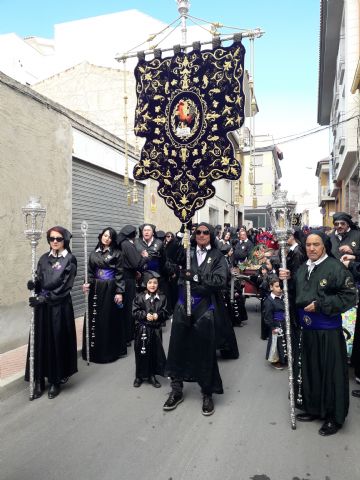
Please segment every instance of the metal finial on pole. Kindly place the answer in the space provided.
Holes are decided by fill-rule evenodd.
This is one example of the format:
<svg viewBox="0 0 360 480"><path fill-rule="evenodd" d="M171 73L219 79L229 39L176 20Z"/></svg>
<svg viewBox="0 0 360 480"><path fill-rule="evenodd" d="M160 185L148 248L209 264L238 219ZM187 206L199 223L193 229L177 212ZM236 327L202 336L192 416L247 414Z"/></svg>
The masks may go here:
<svg viewBox="0 0 360 480"><path fill-rule="evenodd" d="M24 216L25 224L25 228L24 232L26 239L30 241L32 257L32 281L35 282L36 276L36 248L43 232L43 225L46 212L46 208L42 207L40 203L40 198L33 196L25 207L22 208L22 212ZM29 345L29 400L34 400L34 392L35 380L34 376L35 348L35 331L34 308L31 309ZM35 296L35 292L33 290L30 295Z"/></svg>
<svg viewBox="0 0 360 480"><path fill-rule="evenodd" d="M187 28L186 21L190 6L190 4L189 0L176 0L178 7L178 11L181 16L181 23L182 41L182 45L186 45L187 41Z"/></svg>

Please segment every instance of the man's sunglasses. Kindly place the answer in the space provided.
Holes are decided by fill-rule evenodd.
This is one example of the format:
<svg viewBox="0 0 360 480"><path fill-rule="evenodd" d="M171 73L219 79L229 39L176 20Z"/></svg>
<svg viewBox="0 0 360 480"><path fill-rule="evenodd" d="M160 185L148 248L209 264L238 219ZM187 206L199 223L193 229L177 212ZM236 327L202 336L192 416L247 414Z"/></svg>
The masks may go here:
<svg viewBox="0 0 360 480"><path fill-rule="evenodd" d="M338 222L334 222L334 226L341 226L339 225L343 226L347 225L347 222L343 221L336 221Z"/></svg>
<svg viewBox="0 0 360 480"><path fill-rule="evenodd" d="M209 235L210 233L210 231L208 230L196 230L196 235Z"/></svg>
<svg viewBox="0 0 360 480"><path fill-rule="evenodd" d="M56 242L54 241L61 242L65 239L62 237L49 237L50 242Z"/></svg>

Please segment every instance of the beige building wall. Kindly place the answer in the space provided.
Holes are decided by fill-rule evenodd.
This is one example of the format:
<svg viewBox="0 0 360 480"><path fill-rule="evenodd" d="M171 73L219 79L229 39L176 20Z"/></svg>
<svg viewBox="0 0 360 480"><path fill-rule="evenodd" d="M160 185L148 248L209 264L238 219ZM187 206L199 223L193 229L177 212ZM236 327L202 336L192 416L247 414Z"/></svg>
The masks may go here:
<svg viewBox="0 0 360 480"><path fill-rule="evenodd" d="M125 114L124 100L125 88L128 99L126 111L127 115L128 141L133 145L137 144L133 133L134 119L134 114L136 106L135 79L132 72L126 72L126 82L124 82L124 74L122 70L93 65L88 62L84 62L38 83L32 86L33 89L79 114L117 136L123 139L125 138L124 118ZM143 145L141 138L138 145Z"/></svg>
<svg viewBox="0 0 360 480"><path fill-rule="evenodd" d="M56 223L71 228L71 185L72 137L70 121L60 114L33 100L31 96L25 95L17 88L16 82L3 82L0 77L0 151L1 155L0 172L0 193L1 197L0 218L0 262L2 273L2 280L0 284L0 353L25 343L28 335L28 328L31 311L28 306L29 293L26 288L26 281L31 278L31 250L29 242L24 237L24 222L21 208L27 204L31 195L41 196L43 205L47 210L44 227L45 231ZM43 238L38 247L38 256L48 249L47 244ZM23 332L22 340L18 336L19 330ZM24 91L32 91L23 86Z"/></svg>

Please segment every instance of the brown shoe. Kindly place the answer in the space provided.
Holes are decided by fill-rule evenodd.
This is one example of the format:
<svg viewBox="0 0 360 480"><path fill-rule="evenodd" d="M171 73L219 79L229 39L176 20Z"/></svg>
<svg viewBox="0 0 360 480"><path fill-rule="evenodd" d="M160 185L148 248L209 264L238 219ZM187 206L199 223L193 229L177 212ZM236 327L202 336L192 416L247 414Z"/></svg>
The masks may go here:
<svg viewBox="0 0 360 480"><path fill-rule="evenodd" d="M277 369L278 370L282 370L284 369L284 365L279 362L276 362L271 364L273 368Z"/></svg>

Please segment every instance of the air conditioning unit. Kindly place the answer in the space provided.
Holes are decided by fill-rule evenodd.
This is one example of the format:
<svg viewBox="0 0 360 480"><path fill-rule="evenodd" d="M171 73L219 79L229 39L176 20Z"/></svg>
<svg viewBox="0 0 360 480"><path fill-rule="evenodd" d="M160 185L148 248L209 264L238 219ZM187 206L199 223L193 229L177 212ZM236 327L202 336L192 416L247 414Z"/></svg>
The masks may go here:
<svg viewBox="0 0 360 480"><path fill-rule="evenodd" d="M342 85L344 78L345 68L345 64L344 60L340 60L338 70L338 82L341 86Z"/></svg>
<svg viewBox="0 0 360 480"><path fill-rule="evenodd" d="M345 139L342 135L338 140L337 145L339 154L342 154L345 148Z"/></svg>

